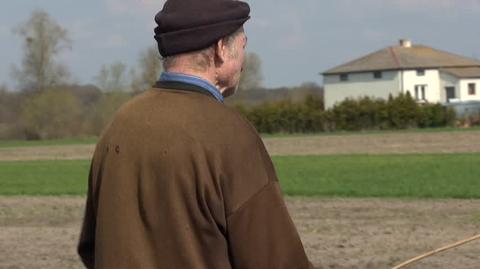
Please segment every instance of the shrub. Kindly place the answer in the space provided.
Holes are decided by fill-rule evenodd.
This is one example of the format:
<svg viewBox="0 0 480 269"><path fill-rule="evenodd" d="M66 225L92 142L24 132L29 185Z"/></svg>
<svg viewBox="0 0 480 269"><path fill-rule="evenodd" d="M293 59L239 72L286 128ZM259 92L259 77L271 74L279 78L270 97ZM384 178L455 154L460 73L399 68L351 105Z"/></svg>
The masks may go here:
<svg viewBox="0 0 480 269"><path fill-rule="evenodd" d="M17 93L7 91L4 87L0 87L0 139L13 139L24 138L24 134L23 129L20 118L21 112L21 95Z"/></svg>
<svg viewBox="0 0 480 269"><path fill-rule="evenodd" d="M376 130L435 127L452 126L455 121L455 112L439 104L419 104L407 93L394 97L390 96L388 100L376 99L365 97L357 99L347 99L324 112L322 99L315 96L307 96L301 103L295 103L289 100L265 103L249 108L237 104L237 109L262 133L303 133L333 131L343 131Z"/></svg>
<svg viewBox="0 0 480 269"><path fill-rule="evenodd" d="M365 97L360 99L348 99L337 105L332 109L333 115L333 121L335 121L335 128L339 130L345 130L352 131L370 129L384 129L388 128L388 109L385 101L378 99L372 99L368 97Z"/></svg>
<svg viewBox="0 0 480 269"><path fill-rule="evenodd" d="M87 124L90 133L94 135L99 135L105 127L112 119L115 113L120 107L123 104L131 98L131 96L129 93L120 91L113 91L104 94L94 105L92 110L89 116Z"/></svg>
<svg viewBox="0 0 480 269"><path fill-rule="evenodd" d="M36 93L26 99L22 111L22 120L24 132L27 139L49 139L76 136L79 129L79 118L81 111L79 103L76 97L69 92L64 90L48 90Z"/></svg>
<svg viewBox="0 0 480 269"><path fill-rule="evenodd" d="M390 97L387 103L388 107L389 126L394 129L417 128L417 121L419 117L419 106L415 100L411 96L409 92L405 94L401 93L401 94L394 98Z"/></svg>

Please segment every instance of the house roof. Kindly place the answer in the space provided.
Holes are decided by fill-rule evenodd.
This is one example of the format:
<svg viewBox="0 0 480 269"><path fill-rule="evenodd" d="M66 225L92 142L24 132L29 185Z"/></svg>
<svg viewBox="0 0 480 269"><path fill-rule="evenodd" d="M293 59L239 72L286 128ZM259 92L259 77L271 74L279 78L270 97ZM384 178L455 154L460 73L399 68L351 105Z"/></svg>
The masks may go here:
<svg viewBox="0 0 480 269"><path fill-rule="evenodd" d="M398 46L388 47L377 51L355 60L328 70L322 74L329 75L347 73L367 72L376 71L393 70L416 69L465 67L480 67L480 61L450 53L438 50L422 45L415 45L410 47Z"/></svg>
<svg viewBox="0 0 480 269"><path fill-rule="evenodd" d="M442 68L441 71L449 74L454 76L458 78L480 78L480 67L467 67L463 68Z"/></svg>

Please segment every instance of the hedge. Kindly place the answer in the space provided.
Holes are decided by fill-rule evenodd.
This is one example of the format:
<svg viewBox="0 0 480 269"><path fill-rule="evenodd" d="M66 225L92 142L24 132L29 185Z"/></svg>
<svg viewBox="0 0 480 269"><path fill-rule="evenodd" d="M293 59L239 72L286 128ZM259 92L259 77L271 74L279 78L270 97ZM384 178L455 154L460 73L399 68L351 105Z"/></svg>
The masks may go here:
<svg viewBox="0 0 480 269"><path fill-rule="evenodd" d="M301 102L295 103L289 100L274 102L268 102L249 108L236 104L236 108L262 133L310 133L334 131L384 130L415 128L427 128L453 126L455 122L455 112L451 109L445 107L440 104L419 104L407 93L394 97L390 96L388 100L366 97L355 99L347 99L328 110L324 110L322 97L309 95Z"/></svg>

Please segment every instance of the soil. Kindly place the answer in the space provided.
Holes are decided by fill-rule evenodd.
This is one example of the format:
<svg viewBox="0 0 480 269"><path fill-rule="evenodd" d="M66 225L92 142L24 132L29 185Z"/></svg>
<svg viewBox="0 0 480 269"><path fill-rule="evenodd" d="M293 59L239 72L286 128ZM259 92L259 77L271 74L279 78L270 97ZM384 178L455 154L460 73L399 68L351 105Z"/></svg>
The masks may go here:
<svg viewBox="0 0 480 269"><path fill-rule="evenodd" d="M342 135L305 137L279 138L272 138L264 140L266 147L271 155L321 155L344 154L390 154L445 153L461 153L480 152L480 132L441 132L437 133L394 133Z"/></svg>
<svg viewBox="0 0 480 269"><path fill-rule="evenodd" d="M268 150L271 155L320 155L343 154L404 154L427 153L459 153L480 152L480 132L476 131L470 132L450 132L428 133L397 133L342 135L301 137L273 138L265 138L264 142ZM70 145L68 146L40 146L34 147L0 148L0 161L13 160L49 160L72 159L90 159L93 153L94 145Z"/></svg>
<svg viewBox="0 0 480 269"><path fill-rule="evenodd" d="M91 159L95 146L93 145L69 145L65 146L44 146L26 147L22 147L0 148L0 161L16 161L39 160L78 160Z"/></svg>
<svg viewBox="0 0 480 269"><path fill-rule="evenodd" d="M480 231L480 200L410 200L388 199L329 199L307 198L286 198L287 204L302 239L308 256L317 268L345 269L350 268L390 268L403 261L420 254L474 235ZM75 247L78 236L83 213L84 197L0 197L0 268L25 268L32 269L47 268L52 269L83 268L75 252ZM415 269L425 268L448 269L478 269L480 265L480 242L473 242L460 248L431 257L408 268Z"/></svg>

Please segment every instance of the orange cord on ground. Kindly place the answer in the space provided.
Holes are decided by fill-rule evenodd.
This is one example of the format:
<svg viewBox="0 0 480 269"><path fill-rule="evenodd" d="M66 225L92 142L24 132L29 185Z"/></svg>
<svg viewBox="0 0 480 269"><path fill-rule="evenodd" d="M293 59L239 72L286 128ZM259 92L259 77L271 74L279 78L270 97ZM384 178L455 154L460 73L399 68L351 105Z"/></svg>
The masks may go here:
<svg viewBox="0 0 480 269"><path fill-rule="evenodd" d="M403 268L411 264L428 257L446 251L450 249L455 248L473 241L476 240L480 239L480 234L477 235L472 237L458 242L438 249L421 255L404 262L392 268L393 269L398 269Z"/></svg>

